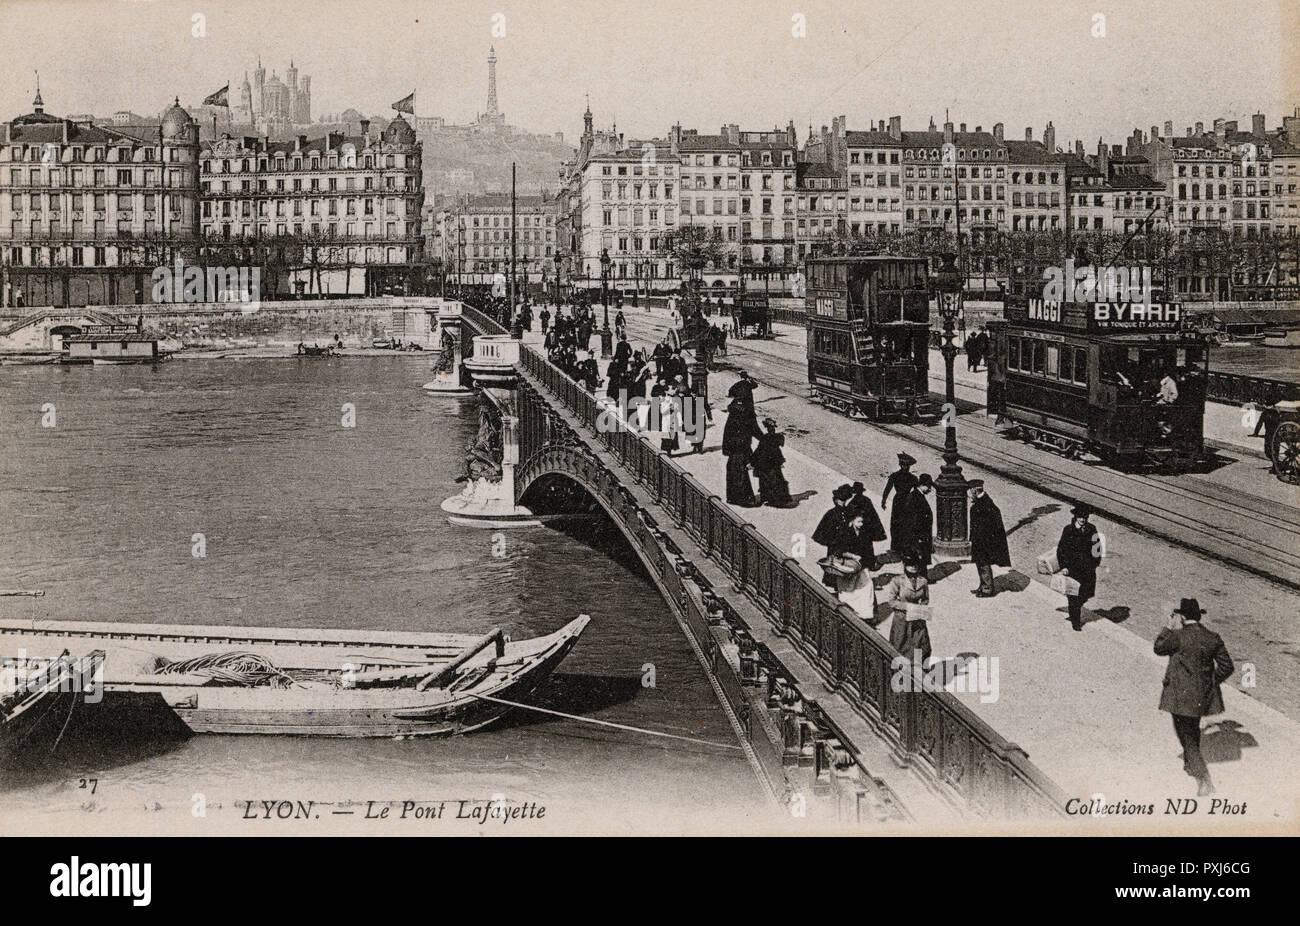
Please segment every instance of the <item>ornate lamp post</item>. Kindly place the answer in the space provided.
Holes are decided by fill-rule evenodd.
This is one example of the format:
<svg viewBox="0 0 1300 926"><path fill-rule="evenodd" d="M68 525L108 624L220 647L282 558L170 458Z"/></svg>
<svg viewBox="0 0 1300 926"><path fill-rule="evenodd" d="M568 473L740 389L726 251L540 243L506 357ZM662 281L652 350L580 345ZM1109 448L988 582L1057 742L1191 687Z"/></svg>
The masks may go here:
<svg viewBox="0 0 1300 926"><path fill-rule="evenodd" d="M944 463L935 482L936 503L938 510L938 526L934 549L937 554L953 558L969 557L968 522L966 484L959 461L955 423L956 415L954 380L954 361L958 351L954 341L954 324L961 310L963 282L961 273L954 263L954 254L946 253L935 280L939 312L943 325L943 339L941 350L945 362L946 388Z"/></svg>
<svg viewBox="0 0 1300 926"><path fill-rule="evenodd" d="M610 326L608 308L608 280L611 260L606 249L602 249L600 260L601 268L601 287L603 311L603 326L600 331L601 355L604 360L612 356L612 332Z"/></svg>

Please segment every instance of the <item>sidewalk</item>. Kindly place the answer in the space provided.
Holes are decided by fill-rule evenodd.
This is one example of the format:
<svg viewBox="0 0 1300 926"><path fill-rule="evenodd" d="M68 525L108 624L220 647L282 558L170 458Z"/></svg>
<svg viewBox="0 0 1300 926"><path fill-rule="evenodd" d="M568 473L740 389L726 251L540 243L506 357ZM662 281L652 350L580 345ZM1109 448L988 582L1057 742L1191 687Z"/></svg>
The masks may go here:
<svg viewBox="0 0 1300 926"><path fill-rule="evenodd" d="M1032 761L1071 795L1086 799L1099 792L1109 799L1156 804L1158 814L1167 798L1194 795L1194 783L1181 770L1180 751L1169 716L1157 709L1166 659L1155 656L1147 642L1096 613L1087 613L1084 633L1073 632L1065 616L1064 598L1018 570L999 571L997 598L977 599L969 593L979 585L974 565L967 562L949 575L952 566L938 561L931 570L933 619L930 627L935 659L970 654L997 659L997 699L989 702L976 692L955 694L994 729L1026 750ZM1227 713L1206 720L1203 746L1221 797L1249 803L1247 821L1296 821L1299 808L1294 763L1300 752L1300 727L1232 687L1241 676L1239 667L1236 679L1222 687ZM812 489L817 493L794 509L744 509L743 516L780 548L790 549L794 535L810 532L829 503L830 489L853 480L787 447L785 474L796 497ZM719 451L725 412L717 411L704 454L673 458L719 496L725 495L725 460ZM811 544L801 563L807 573L821 579L816 560L824 551ZM900 570L896 562L883 567L877 586ZM884 459L896 452L883 437L876 452ZM878 493L868 492L880 511ZM888 622L877 628L888 636Z"/></svg>
<svg viewBox="0 0 1300 926"><path fill-rule="evenodd" d="M1210 816L1210 800L1201 799L1198 814L1182 819L1164 815L1166 800L1194 796L1196 784L1182 772L1179 747L1169 716L1157 708L1166 660L1153 654L1150 643L1106 617L1107 611L1085 611L1085 632L1073 632L1065 616L1064 598L1048 588L1042 576L999 570L996 599L976 599L969 592L979 584L972 564L939 563L931 571L933 617L930 630L936 660L970 654L987 658L988 682L996 681L996 699L949 689L1001 734L1025 749L1035 764L1073 797L1155 806L1153 815L1126 816L1123 821L1166 827L1174 820ZM1300 726L1236 688L1242 677L1241 667L1223 690L1226 713L1205 720L1203 748L1219 791L1212 797L1246 805L1246 814L1230 817L1234 822L1295 824L1300 807L1294 773L1295 756L1300 755ZM743 509L741 514L780 549L791 549L794 537L809 534L830 501L831 488L855 480L787 446L785 474L800 505L795 509ZM721 497L725 495L725 461L720 452L726 390L735 378L721 371L709 377L716 408L703 455L674 456L675 461ZM860 460L859 472L889 472L903 441L876 434ZM1030 491L1005 483L996 489L1003 512L1025 506L1014 496ZM816 559L824 552L811 543L801 566L820 580ZM900 567L891 562L877 576L878 588ZM878 484L867 488L879 510ZM761 403L770 390L763 386L756 397ZM888 636L888 619L876 629ZM965 669L971 682L976 667Z"/></svg>

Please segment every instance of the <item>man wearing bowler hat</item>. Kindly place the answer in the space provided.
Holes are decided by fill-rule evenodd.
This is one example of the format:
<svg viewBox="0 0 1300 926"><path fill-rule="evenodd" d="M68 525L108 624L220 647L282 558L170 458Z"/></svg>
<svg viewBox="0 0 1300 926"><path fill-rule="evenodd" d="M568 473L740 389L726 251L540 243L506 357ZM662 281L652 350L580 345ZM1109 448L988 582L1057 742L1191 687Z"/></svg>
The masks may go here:
<svg viewBox="0 0 1300 926"><path fill-rule="evenodd" d="M1101 547L1097 528L1088 520L1093 510L1087 504L1079 503L1071 510L1072 520L1064 528L1056 550L1057 559L1063 574L1075 580L1079 585L1078 593L1067 597L1069 619L1075 631L1081 631L1082 608L1084 603L1096 594L1096 571L1101 559Z"/></svg>
<svg viewBox="0 0 1300 926"><path fill-rule="evenodd" d="M1225 710L1219 686L1233 675L1234 665L1221 637L1200 624L1204 612L1195 598L1182 598L1178 608L1173 611L1166 626L1158 635L1154 643L1154 653L1169 657L1159 708L1172 714L1176 734L1183 749L1184 770L1198 782L1198 797L1215 791L1200 746L1202 717L1221 713Z"/></svg>
<svg viewBox="0 0 1300 926"><path fill-rule="evenodd" d="M969 524L972 562L976 565L979 577L979 587L971 592L977 597L993 597L996 593L994 584L993 565L1008 567L1011 565L1005 529L999 508L985 492L983 479L971 479L966 483L970 494Z"/></svg>

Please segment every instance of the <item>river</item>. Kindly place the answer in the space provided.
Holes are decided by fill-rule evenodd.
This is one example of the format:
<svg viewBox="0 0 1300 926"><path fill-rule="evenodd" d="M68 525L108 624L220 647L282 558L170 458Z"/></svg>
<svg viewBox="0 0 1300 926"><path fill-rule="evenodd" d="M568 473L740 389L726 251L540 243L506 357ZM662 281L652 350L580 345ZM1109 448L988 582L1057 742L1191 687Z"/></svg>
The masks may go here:
<svg viewBox="0 0 1300 926"><path fill-rule="evenodd" d="M592 614L592 624L555 676L533 696L536 703L583 716L703 740L686 743L520 711L481 733L444 740L353 740L206 736L160 741L145 731L72 728L56 753L0 787L0 825L20 817L63 832L145 824L155 831L210 832L212 820L239 833L280 823L245 821L244 801L285 799L353 810L357 826L372 801L482 801L494 795L546 804L554 828L614 831L744 826L764 814L761 791L703 672L672 615L626 551L607 554L613 530L563 531L547 527L495 532L449 525L438 506L464 467L463 448L477 428L477 399L431 398L418 387L431 376L427 357L178 361L153 366L3 366L0 374L0 586L45 589L43 599L0 598L2 617L480 632L499 625L517 639L552 631L579 613ZM347 407L355 410L355 427L343 426Z"/></svg>

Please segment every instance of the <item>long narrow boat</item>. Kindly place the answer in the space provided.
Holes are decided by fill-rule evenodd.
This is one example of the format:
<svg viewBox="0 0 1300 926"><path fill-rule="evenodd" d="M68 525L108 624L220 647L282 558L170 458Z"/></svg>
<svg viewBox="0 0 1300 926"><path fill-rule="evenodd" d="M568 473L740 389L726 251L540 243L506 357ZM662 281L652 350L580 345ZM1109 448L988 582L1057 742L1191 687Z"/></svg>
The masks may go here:
<svg viewBox="0 0 1300 926"><path fill-rule="evenodd" d="M105 658L103 650L95 650L82 657L60 654L50 659L32 658L25 654L17 658L0 660L0 761L21 750L23 744L43 726L64 724L70 711L75 709L75 698L93 695L99 683L97 676Z"/></svg>
<svg viewBox="0 0 1300 926"><path fill-rule="evenodd" d="M63 652L103 650L103 689L106 702L116 697L160 699L195 733L376 737L446 735L471 732L493 722L536 689L572 649L590 620L583 614L552 634L523 641L511 642L498 630L481 637L452 634L66 621L0 620L0 656L22 651L32 658L52 658Z"/></svg>

